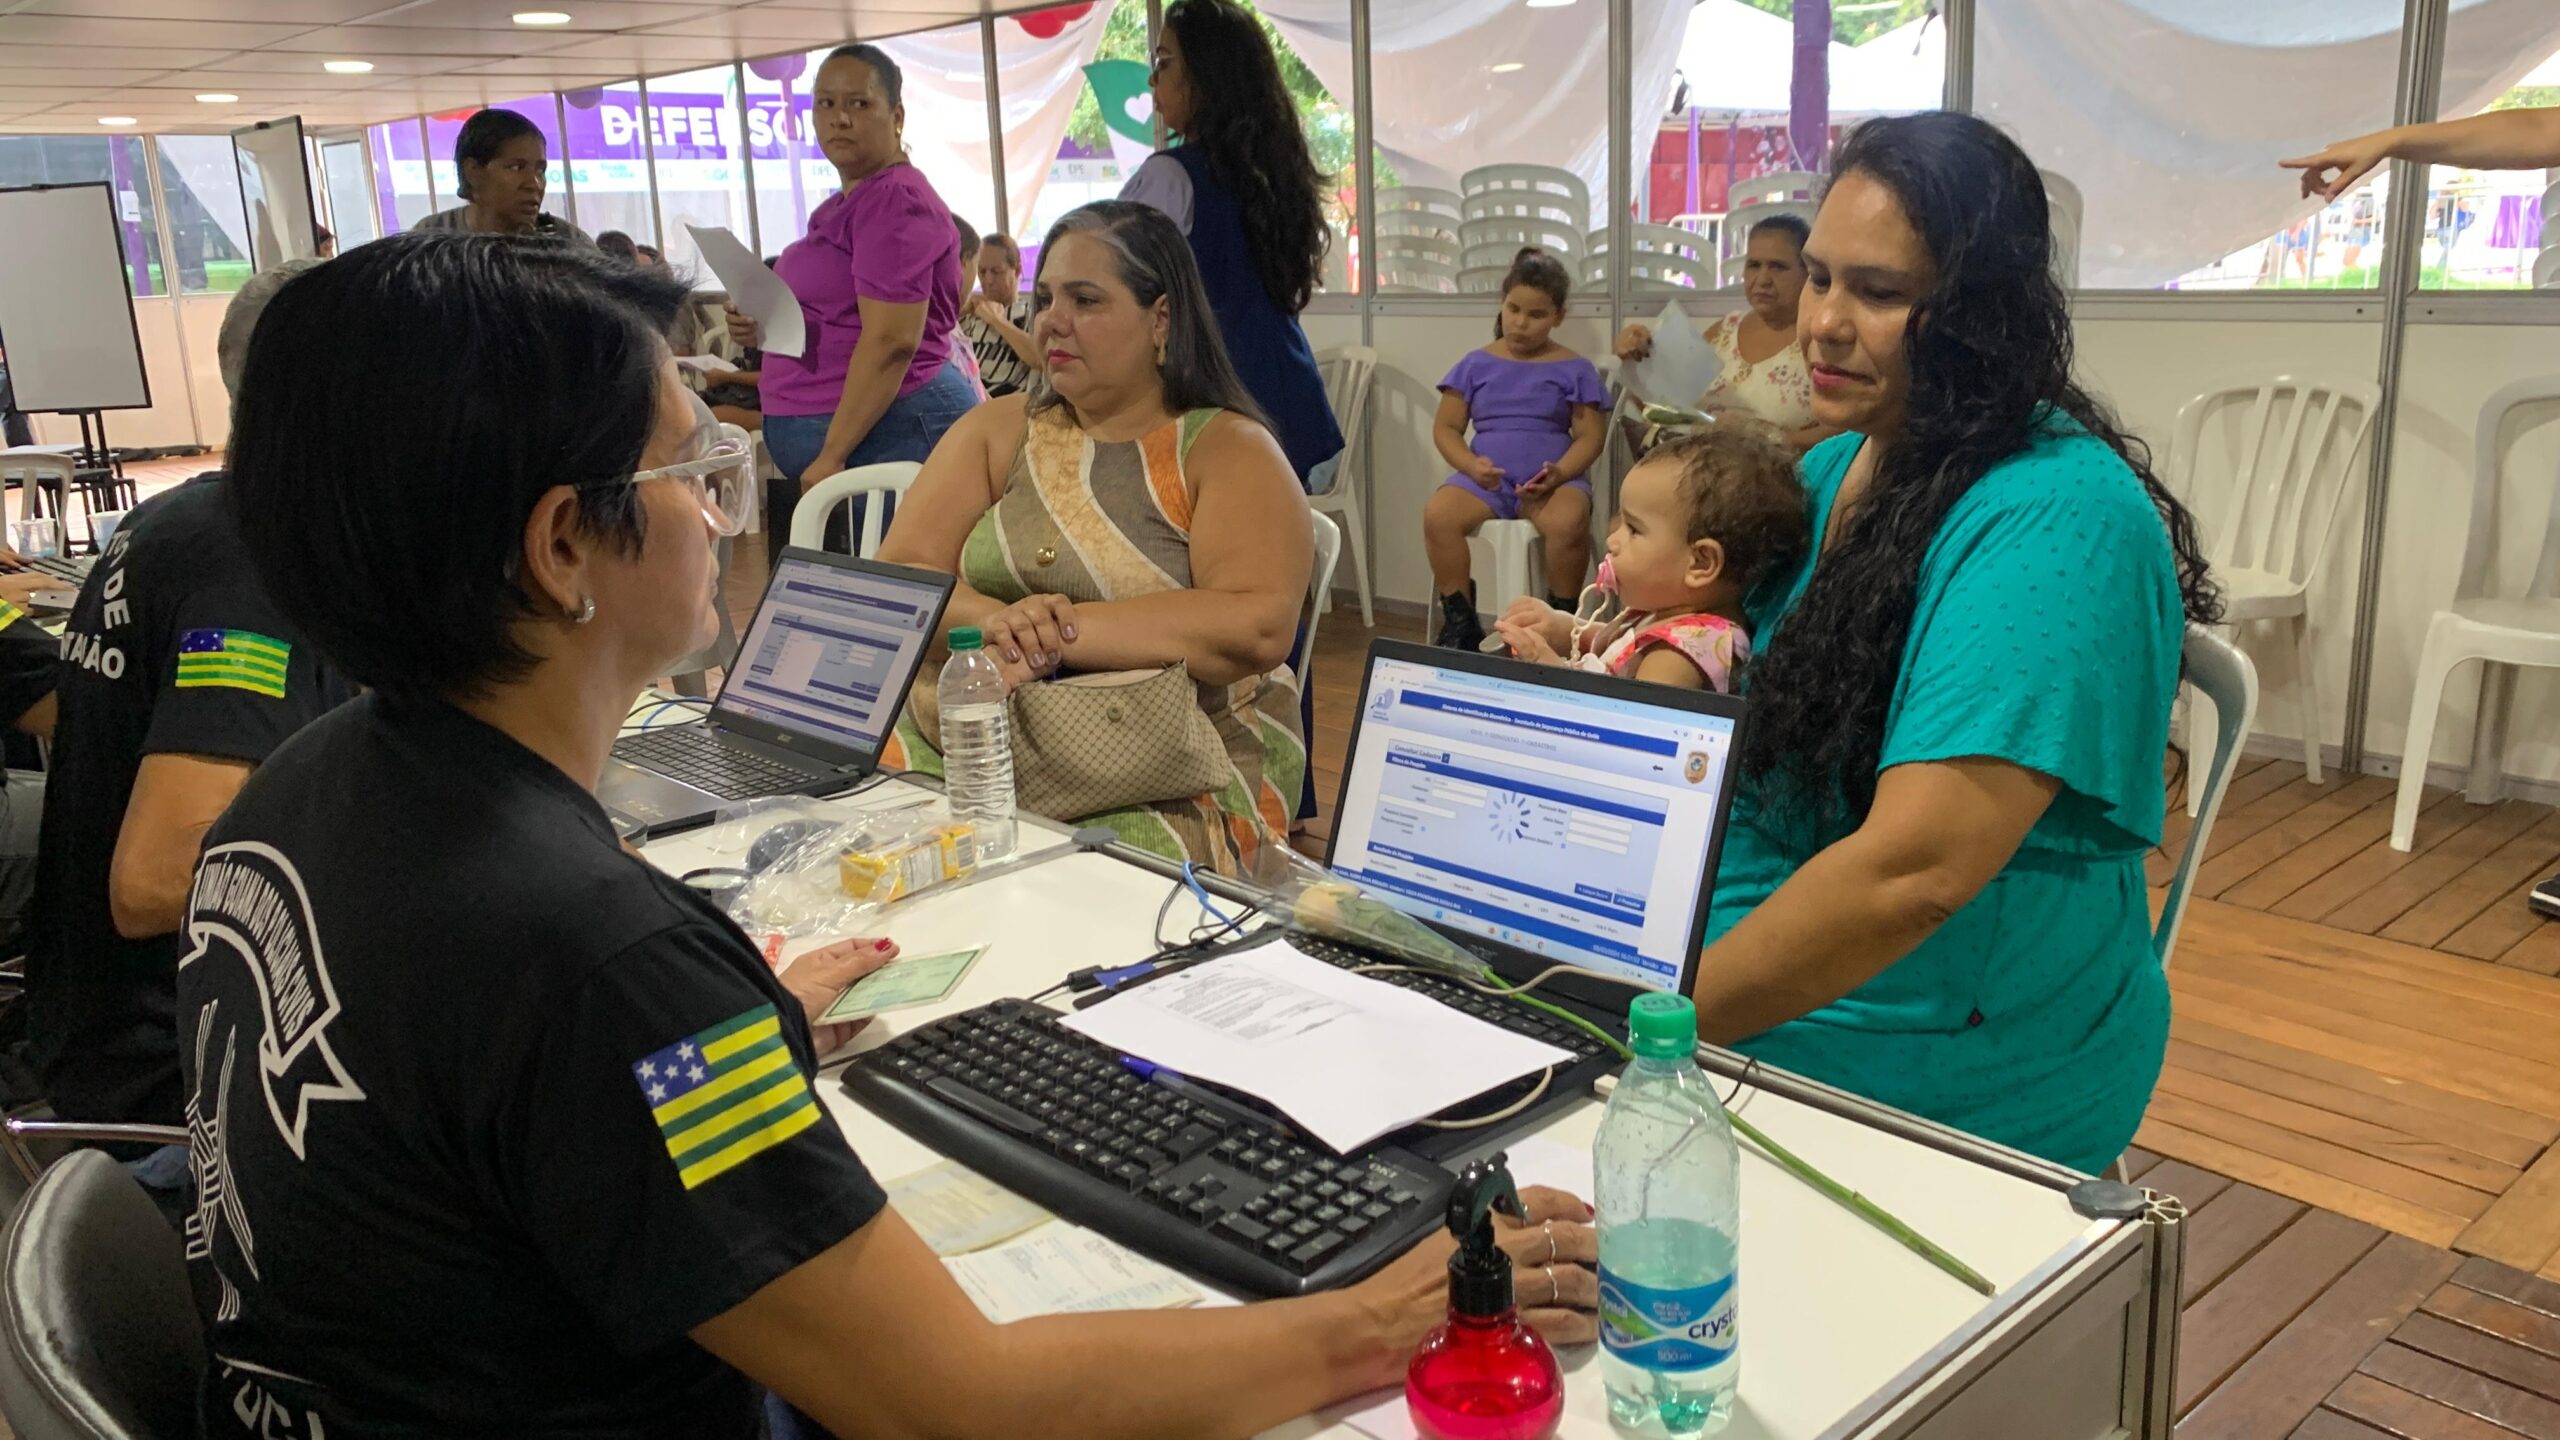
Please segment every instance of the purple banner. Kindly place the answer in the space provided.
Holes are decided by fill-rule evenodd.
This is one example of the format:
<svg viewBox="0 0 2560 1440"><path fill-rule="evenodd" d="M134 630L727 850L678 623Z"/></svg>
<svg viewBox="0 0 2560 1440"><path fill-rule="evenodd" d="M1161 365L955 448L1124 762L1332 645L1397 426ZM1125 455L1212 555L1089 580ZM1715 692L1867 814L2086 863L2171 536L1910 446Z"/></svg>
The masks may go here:
<svg viewBox="0 0 2560 1440"><path fill-rule="evenodd" d="M564 94L566 133L560 158L643 161L652 145L659 160L734 159L740 154L741 120L725 94L652 90L646 108L647 146L642 139L643 108L637 91L585 91ZM809 96L749 96L742 130L756 160L780 160L817 155ZM423 161L420 135L414 123L376 129L376 138L388 140L389 160Z"/></svg>

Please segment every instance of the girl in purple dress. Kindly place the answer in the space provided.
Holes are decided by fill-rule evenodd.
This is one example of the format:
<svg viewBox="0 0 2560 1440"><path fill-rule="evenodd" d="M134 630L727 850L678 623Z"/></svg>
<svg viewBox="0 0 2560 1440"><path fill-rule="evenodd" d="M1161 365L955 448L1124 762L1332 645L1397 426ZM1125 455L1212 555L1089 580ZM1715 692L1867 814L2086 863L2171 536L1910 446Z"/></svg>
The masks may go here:
<svg viewBox="0 0 2560 1440"><path fill-rule="evenodd" d="M1425 540L1443 615L1437 643L1448 648L1476 649L1485 635L1476 611L1467 540L1489 519L1526 519L1544 540L1549 595L1567 612L1582 588L1590 553L1591 485L1586 473L1602 452L1609 395L1594 366L1550 338L1566 309L1571 279L1560 261L1532 246L1520 250L1504 280L1502 309L1493 343L1465 355L1443 380L1433 438L1440 453L1455 469L1426 503Z"/></svg>

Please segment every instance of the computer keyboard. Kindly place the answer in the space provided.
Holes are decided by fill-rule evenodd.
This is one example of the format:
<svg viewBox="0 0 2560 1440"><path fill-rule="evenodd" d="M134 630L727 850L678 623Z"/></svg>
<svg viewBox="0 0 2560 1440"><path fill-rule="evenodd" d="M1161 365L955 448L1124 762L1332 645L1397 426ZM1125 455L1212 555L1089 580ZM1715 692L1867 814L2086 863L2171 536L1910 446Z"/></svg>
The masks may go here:
<svg viewBox="0 0 2560 1440"><path fill-rule="evenodd" d="M26 559L16 570L33 572L58 580L75 589L83 584L95 563L95 557L82 557L78 558L48 556Z"/></svg>
<svg viewBox="0 0 2560 1440"><path fill-rule="evenodd" d="M1178 1088L1139 1076L1112 1050L1061 1026L1054 1012L1026 1001L1008 999L937 1020L851 1061L840 1083L855 1100L928 1146L1076 1222L1162 1262L1251 1297L1288 1296L1333 1288L1372 1273L1442 1222L1451 1181L1447 1171L1395 1148L1343 1159L1302 1143L1278 1124L1186 1081Z"/></svg>
<svg viewBox="0 0 2560 1440"><path fill-rule="evenodd" d="M797 790L816 778L812 773L722 743L701 724L685 724L624 737L616 741L615 756L648 767L723 798L745 799Z"/></svg>
<svg viewBox="0 0 2560 1440"><path fill-rule="evenodd" d="M1412 970L1377 969L1386 961L1337 943L1302 934L1292 934L1289 942L1303 953L1348 971L1367 971L1370 978L1411 990L1495 1026L1572 1051L1577 1062L1601 1057L1608 1048L1591 1033L1513 998L1488 994L1435 973Z"/></svg>

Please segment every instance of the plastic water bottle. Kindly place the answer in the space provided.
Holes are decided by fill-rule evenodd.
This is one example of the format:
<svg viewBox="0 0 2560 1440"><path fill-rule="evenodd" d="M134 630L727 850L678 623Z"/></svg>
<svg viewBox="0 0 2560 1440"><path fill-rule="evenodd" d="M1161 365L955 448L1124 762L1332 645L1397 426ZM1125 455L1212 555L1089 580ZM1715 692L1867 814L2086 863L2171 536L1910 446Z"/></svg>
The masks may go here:
<svg viewBox="0 0 2560 1440"><path fill-rule="evenodd" d="M1608 1102L1594 1145L1596 1223L1599 1231L1601 1368L1613 1423L1620 1434L1652 1440L1685 1440L1714 1433L1730 1421L1738 1378L1738 1153L1723 1107L1693 1058L1697 1025L1693 1003L1684 996L1651 993L1634 1001L1628 1019L1633 1058Z"/></svg>
<svg viewBox="0 0 2560 1440"><path fill-rule="evenodd" d="M953 818L973 823L979 863L1010 855L1015 845L1016 800L1006 683L994 659L985 651L982 632L976 627L959 627L950 632L950 655L938 678L938 690L947 798Z"/></svg>

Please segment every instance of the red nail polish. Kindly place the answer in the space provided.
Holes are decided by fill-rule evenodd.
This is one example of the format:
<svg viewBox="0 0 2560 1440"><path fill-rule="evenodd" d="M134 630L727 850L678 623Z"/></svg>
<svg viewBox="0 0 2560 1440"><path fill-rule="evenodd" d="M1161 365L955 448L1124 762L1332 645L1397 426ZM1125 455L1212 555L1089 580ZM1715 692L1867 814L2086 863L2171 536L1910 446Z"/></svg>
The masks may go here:
<svg viewBox="0 0 2560 1440"><path fill-rule="evenodd" d="M886 951L892 948L893 942L888 939L884 938L875 941L872 947L875 951Z"/></svg>

